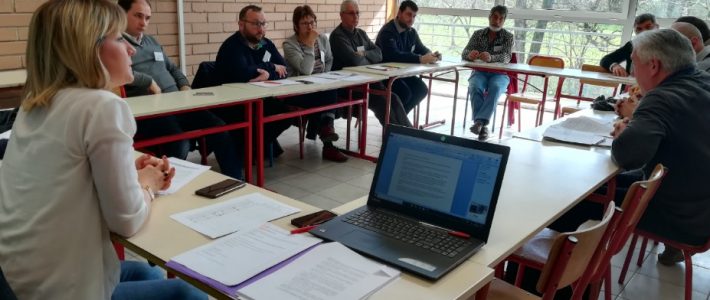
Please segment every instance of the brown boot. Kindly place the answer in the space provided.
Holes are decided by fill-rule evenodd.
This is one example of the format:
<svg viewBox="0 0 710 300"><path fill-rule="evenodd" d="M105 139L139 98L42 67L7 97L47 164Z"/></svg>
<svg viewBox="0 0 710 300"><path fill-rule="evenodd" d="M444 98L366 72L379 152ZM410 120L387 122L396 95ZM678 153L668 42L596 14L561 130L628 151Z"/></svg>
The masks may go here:
<svg viewBox="0 0 710 300"><path fill-rule="evenodd" d="M348 157L341 152L335 146L329 145L331 146L324 146L322 150L322 159L327 160L341 163L347 161Z"/></svg>

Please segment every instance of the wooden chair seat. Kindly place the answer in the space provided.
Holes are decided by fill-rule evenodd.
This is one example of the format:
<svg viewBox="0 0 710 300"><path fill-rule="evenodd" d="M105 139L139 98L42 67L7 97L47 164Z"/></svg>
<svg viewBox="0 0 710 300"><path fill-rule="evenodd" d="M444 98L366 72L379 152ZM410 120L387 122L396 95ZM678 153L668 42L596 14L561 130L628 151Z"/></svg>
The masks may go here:
<svg viewBox="0 0 710 300"><path fill-rule="evenodd" d="M546 263L554 241L561 233L551 229L545 228L513 253L513 256L522 257L529 261L539 264L539 269Z"/></svg>
<svg viewBox="0 0 710 300"><path fill-rule="evenodd" d="M488 291L488 295L487 299L502 300L537 300L541 299L541 298L502 280L496 278L491 282L490 287Z"/></svg>
<svg viewBox="0 0 710 300"><path fill-rule="evenodd" d="M542 100L542 94L536 93L514 93L516 94L512 94L508 97L509 102L519 102L538 105Z"/></svg>
<svg viewBox="0 0 710 300"><path fill-rule="evenodd" d="M580 111L582 108L577 106L573 107L567 106L565 106L561 108L560 117Z"/></svg>

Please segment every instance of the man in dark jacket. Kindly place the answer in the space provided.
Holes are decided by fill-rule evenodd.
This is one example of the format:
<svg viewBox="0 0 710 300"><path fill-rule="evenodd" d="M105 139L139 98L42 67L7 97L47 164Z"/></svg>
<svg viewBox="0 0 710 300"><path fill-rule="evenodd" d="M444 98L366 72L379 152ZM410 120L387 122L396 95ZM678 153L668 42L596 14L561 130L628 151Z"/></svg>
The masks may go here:
<svg viewBox="0 0 710 300"><path fill-rule="evenodd" d="M630 75L632 61L631 57L632 49L632 44L630 40L623 47L618 49L613 52L606 55L600 60L600 66L608 70L617 76L621 76L625 77ZM648 13L642 14L636 17L634 23L634 31L637 35L644 31L658 29L658 24L656 23L656 19L654 15ZM624 62L626 63L625 68L619 65Z"/></svg>
<svg viewBox="0 0 710 300"><path fill-rule="evenodd" d="M266 28L268 24L260 7L253 5L248 5L239 12L239 30L224 41L219 50L216 59L216 72L215 80L221 84L232 83L242 83L256 81L276 80L287 77L285 60L278 51L272 41L265 37ZM273 144L274 157L283 152L276 139L280 134L291 126L288 120L265 123L264 128L264 145ZM230 122L235 122L243 120L243 111L240 106L214 110L220 117ZM264 115L273 115L287 111L285 105L277 100L268 98L263 100ZM241 130L233 132L236 139L241 140ZM263 147L267 149L272 147Z"/></svg>
<svg viewBox="0 0 710 300"><path fill-rule="evenodd" d="M433 63L441 59L441 55L437 52L433 53L422 43L415 29L412 28L418 11L418 7L412 0L405 0L400 5L396 18L383 26L379 32L376 39L376 45L382 50L383 58L383 62L395 62L428 64ZM393 85L393 90L400 98L406 112L409 113L426 95L429 89L419 77L407 77L396 80Z"/></svg>
<svg viewBox="0 0 710 300"><path fill-rule="evenodd" d="M664 165L670 170L638 224L638 228L668 239L692 245L703 245L710 237L710 189L704 188L710 175L710 146L707 139L710 133L710 74L696 69L695 54L688 39L672 29L644 32L634 39L631 57L634 62L634 73L644 96L631 118L617 123L613 133L615 137L612 148L612 156L619 166L625 169L643 168L647 176L658 162ZM679 250L668 247L659 257L659 263L670 264L684 260Z"/></svg>

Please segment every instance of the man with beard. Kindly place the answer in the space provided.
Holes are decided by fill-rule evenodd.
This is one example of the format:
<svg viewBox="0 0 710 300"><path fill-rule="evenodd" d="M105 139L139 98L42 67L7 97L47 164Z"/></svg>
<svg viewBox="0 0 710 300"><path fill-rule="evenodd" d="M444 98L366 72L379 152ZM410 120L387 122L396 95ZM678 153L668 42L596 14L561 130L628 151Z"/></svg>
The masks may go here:
<svg viewBox="0 0 710 300"><path fill-rule="evenodd" d="M278 51L272 41L265 37L267 22L260 6L248 5L239 12L239 30L224 41L217 54L215 68L215 79L218 84L233 83L240 83L281 79L287 76L285 60ZM273 155L277 156L283 152L275 139L290 126L290 122L286 120L266 123L264 127L264 142L266 146L273 142ZM243 107L238 106L214 110L223 119L230 122L237 122L243 120ZM267 98L263 100L264 115L273 115L287 111L285 105L276 99ZM236 130L234 134L240 136L242 131Z"/></svg>
<svg viewBox="0 0 710 300"><path fill-rule="evenodd" d="M507 63L511 61L513 41L513 34L503 28L507 15L507 7L498 5L491 9L489 16L489 26L474 32L462 53L462 59L469 61L480 60L484 62ZM472 99L471 103L474 123L470 128L471 132L478 135L479 140L486 140L489 134L487 126L500 96L509 84L509 76L504 73L474 71L469 79L469 93ZM487 90L487 96L483 96Z"/></svg>

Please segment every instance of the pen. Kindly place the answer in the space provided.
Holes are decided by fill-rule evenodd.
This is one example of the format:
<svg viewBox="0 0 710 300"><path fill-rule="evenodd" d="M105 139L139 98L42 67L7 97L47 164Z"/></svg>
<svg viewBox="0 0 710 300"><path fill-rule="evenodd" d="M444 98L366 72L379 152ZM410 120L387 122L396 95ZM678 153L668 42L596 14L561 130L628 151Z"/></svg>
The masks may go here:
<svg viewBox="0 0 710 300"><path fill-rule="evenodd" d="M275 84L277 85L281 84L281 83L273 81L263 81L263 83L271 84Z"/></svg>
<svg viewBox="0 0 710 300"><path fill-rule="evenodd" d="M307 232L317 227L317 225L309 225L311 226L307 226L299 228L294 229L289 232L292 234L298 234Z"/></svg>
<svg viewBox="0 0 710 300"><path fill-rule="evenodd" d="M466 239L470 238L470 235L464 232L456 231L447 231L448 234L455 237L465 238Z"/></svg>

